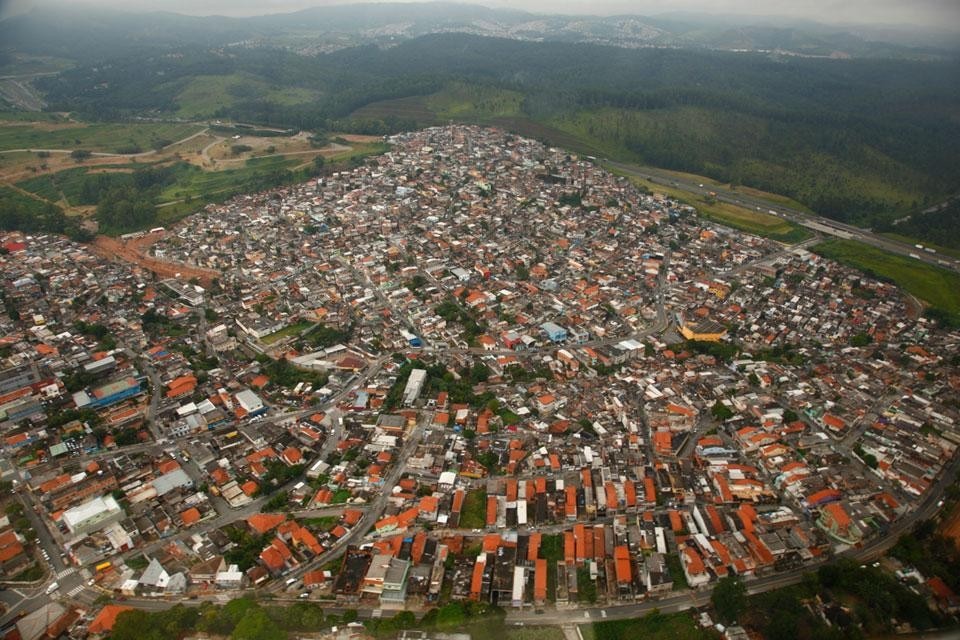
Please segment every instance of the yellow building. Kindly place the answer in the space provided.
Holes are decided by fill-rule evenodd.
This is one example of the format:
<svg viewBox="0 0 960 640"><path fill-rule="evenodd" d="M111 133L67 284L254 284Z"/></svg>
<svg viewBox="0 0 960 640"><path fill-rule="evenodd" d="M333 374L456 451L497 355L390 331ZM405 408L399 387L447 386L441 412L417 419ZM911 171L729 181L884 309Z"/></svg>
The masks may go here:
<svg viewBox="0 0 960 640"><path fill-rule="evenodd" d="M715 321L704 321L697 323L693 323L685 320L680 327L680 332L687 340L717 342L721 340L727 333L726 327Z"/></svg>

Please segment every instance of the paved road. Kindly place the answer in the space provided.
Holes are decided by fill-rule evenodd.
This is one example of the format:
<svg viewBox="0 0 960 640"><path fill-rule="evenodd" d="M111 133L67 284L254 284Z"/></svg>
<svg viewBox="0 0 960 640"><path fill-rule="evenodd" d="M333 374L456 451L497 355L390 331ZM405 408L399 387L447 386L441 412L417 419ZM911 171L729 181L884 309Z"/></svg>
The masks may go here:
<svg viewBox="0 0 960 640"><path fill-rule="evenodd" d="M384 479L380 494L368 505L366 511L354 527L345 535L334 543L332 547L312 560L303 564L287 577L302 577L306 572L320 567L338 558L345 552L347 547L366 532L380 517L392 494L392 490L407 467L404 463L415 450L427 426L432 423L433 414L424 414L407 437L399 453L395 458L398 462ZM266 588L270 591L279 591L285 589L285 584L279 581L275 581Z"/></svg>
<svg viewBox="0 0 960 640"><path fill-rule="evenodd" d="M696 183L657 169L607 160L606 164L621 172L667 186L674 186L698 195L706 196L715 192L717 200L760 210L765 213L771 212L790 221L823 233L856 240L890 252L906 256L912 256L923 262L960 272L960 259L938 254L932 254L917 249L914 245L894 240L866 229L836 221L825 217L791 208L717 185Z"/></svg>

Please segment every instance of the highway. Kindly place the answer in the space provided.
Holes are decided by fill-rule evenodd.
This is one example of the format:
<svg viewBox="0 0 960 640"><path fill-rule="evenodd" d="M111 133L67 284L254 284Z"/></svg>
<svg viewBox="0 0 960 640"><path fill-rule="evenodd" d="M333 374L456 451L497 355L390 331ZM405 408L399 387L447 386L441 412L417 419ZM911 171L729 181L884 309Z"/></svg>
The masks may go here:
<svg viewBox="0 0 960 640"><path fill-rule="evenodd" d="M929 253L910 244L894 240L870 230L839 222L829 218L791 208L715 184L697 183L662 170L606 160L604 164L622 173L647 180L652 183L675 187L700 196L708 196L714 192L717 200L767 213L771 212L787 220L821 233L854 240L897 254L914 258L926 263L960 272L960 259L941 254Z"/></svg>

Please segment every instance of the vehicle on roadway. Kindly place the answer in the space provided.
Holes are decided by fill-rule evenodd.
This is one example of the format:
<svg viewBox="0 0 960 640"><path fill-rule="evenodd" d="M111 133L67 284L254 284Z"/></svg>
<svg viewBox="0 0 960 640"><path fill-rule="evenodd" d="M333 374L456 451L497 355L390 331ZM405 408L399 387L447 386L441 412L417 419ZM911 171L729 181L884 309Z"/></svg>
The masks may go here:
<svg viewBox="0 0 960 640"><path fill-rule="evenodd" d="M50 595L59 589L59 585L58 582L53 582L47 587L46 592L45 590L46 595Z"/></svg>

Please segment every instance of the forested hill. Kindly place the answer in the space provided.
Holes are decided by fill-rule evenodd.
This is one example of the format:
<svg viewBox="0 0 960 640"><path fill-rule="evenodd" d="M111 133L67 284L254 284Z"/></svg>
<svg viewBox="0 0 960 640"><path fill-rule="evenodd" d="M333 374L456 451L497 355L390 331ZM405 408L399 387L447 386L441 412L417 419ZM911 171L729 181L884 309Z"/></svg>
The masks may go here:
<svg viewBox="0 0 960 640"><path fill-rule="evenodd" d="M388 49L367 45L309 57L278 49L248 48L215 49L184 47L176 55L148 53L80 67L37 81L53 110L69 110L88 118L165 117L182 115L197 88L220 87L224 93L189 111L192 116L227 117L239 120L313 129L336 127L377 133L454 118L561 132L566 143L615 157L691 172L788 195L824 214L866 225L893 218L960 191L960 64L954 61L836 60L674 49L625 49L587 44L518 41L457 34L436 34L410 40ZM425 97L413 114L388 108L356 113L367 104L413 96Z"/></svg>

